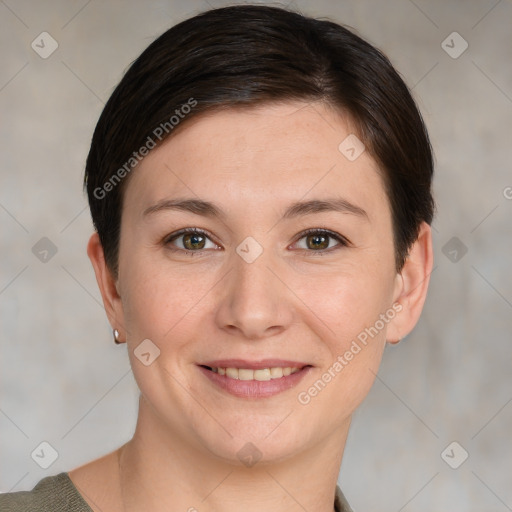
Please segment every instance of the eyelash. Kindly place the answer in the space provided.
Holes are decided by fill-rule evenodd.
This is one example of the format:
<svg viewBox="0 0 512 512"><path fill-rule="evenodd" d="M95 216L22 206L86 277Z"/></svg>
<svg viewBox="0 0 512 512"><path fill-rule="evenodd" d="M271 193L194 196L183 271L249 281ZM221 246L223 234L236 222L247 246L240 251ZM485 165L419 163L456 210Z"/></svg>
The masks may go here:
<svg viewBox="0 0 512 512"><path fill-rule="evenodd" d="M327 236L339 242L339 246L332 247L327 249L317 250L303 249L299 249L300 251L307 252L313 255L322 256L341 247L347 247L351 245L350 241L341 235L332 231L322 228L311 228L300 233L295 243L307 236L313 234L317 234ZM212 241L210 235L205 230L198 228L185 228L166 237L163 242L168 248L170 250L174 252L180 252L192 257L209 249L202 249L193 251L191 250L179 248L171 248L170 243L183 235L191 233L195 233L203 235Z"/></svg>

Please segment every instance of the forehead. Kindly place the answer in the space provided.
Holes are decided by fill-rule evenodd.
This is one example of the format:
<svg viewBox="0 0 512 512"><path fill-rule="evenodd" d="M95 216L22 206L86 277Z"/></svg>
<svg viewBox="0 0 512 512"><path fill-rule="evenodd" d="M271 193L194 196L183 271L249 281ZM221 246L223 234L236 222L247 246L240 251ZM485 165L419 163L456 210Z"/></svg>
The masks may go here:
<svg viewBox="0 0 512 512"><path fill-rule="evenodd" d="M134 170L125 193L125 207L141 212L153 204L166 198L189 196L222 203L233 208L243 208L247 214L269 204L338 195L357 203L362 203L370 216L380 215L388 206L379 168L366 150L354 160L354 155L359 149L353 124L349 118L320 103L288 102L241 109L230 109L202 114L188 121L158 147L150 152Z"/></svg>

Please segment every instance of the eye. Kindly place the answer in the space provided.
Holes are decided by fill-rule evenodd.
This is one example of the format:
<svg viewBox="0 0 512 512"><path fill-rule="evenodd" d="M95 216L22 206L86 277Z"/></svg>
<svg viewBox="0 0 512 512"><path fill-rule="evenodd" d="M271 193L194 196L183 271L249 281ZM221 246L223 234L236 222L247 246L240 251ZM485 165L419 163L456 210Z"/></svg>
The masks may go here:
<svg viewBox="0 0 512 512"><path fill-rule="evenodd" d="M209 249L219 249L218 245L212 242L207 232L199 228L185 228L164 238L164 243L170 251L178 251L190 256L194 256L194 253L200 253L204 250ZM317 253L320 255L326 252L330 252L338 247L343 247L350 246L350 242L346 238L339 234L329 230L316 228L318 229L310 229L302 232L296 244L304 239L306 245L298 249L311 253ZM333 240L337 241L337 244L330 244Z"/></svg>
<svg viewBox="0 0 512 512"><path fill-rule="evenodd" d="M306 250L308 252L318 253L331 252L333 245L329 242L333 240L338 241L338 245L334 244L334 248L341 246L342 247L349 246L350 242L346 238L339 234L325 229L310 229L302 233L297 243L304 239L305 241L305 246L301 247L302 250Z"/></svg>
<svg viewBox="0 0 512 512"><path fill-rule="evenodd" d="M185 228L169 236L164 240L164 244L169 247L170 250L184 252L192 257L194 252L199 252L205 249L216 249L219 247L210 240L206 232L198 228ZM172 248L173 242L179 240L178 248ZM210 242L211 246L208 246L208 241Z"/></svg>

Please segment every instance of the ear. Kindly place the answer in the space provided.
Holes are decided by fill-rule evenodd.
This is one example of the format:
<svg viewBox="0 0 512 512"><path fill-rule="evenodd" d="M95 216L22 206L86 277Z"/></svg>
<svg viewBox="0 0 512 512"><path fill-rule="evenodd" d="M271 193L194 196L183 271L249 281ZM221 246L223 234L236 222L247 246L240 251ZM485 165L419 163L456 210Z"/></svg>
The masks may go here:
<svg viewBox="0 0 512 512"><path fill-rule="evenodd" d="M126 340L126 334L124 326L124 316L121 298L118 292L117 283L105 261L104 252L97 231L90 238L87 247L87 253L91 261L99 288L102 296L103 302L108 319L113 329L119 330L119 337L120 341Z"/></svg>
<svg viewBox="0 0 512 512"><path fill-rule="evenodd" d="M401 271L397 276L393 303L401 306L401 309L388 324L387 331L387 342L392 343L397 343L412 331L420 316L426 297L433 264L433 255L431 227L424 221L420 227L418 237L411 248L405 263Z"/></svg>

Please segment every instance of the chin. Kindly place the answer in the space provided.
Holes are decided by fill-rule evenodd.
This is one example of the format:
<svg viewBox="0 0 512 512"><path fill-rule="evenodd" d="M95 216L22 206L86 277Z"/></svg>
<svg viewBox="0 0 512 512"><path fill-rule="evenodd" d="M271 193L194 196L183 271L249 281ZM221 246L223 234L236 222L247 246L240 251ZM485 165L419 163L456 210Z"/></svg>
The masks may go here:
<svg viewBox="0 0 512 512"><path fill-rule="evenodd" d="M311 436L306 434L308 430L304 424L297 426L298 433L289 427L284 429L284 425L276 427L276 422L272 422L272 428L268 428L267 422L260 422L258 428L248 422L244 424L239 424L230 429L231 425L225 424L226 429L234 436L232 438L226 435L221 438L211 436L212 430L204 433L205 437L198 433L202 440L205 447L216 457L229 464L238 466L243 465L251 467L257 464L262 465L277 464L298 455L310 445L312 440ZM266 432L262 435L254 432Z"/></svg>

